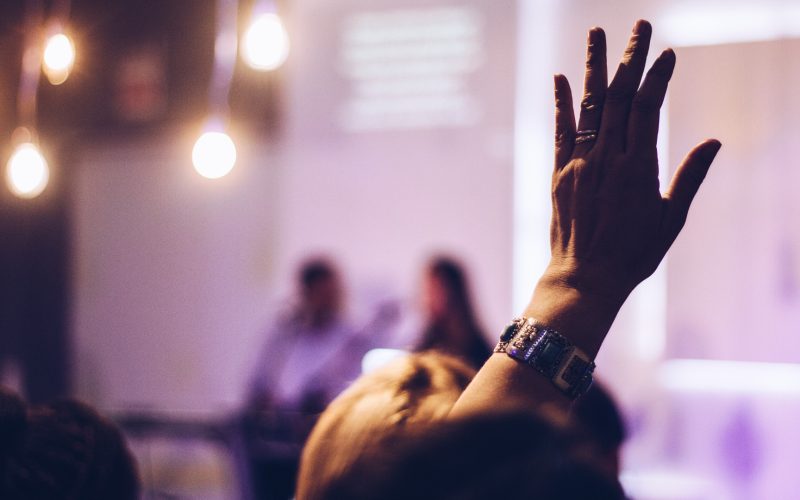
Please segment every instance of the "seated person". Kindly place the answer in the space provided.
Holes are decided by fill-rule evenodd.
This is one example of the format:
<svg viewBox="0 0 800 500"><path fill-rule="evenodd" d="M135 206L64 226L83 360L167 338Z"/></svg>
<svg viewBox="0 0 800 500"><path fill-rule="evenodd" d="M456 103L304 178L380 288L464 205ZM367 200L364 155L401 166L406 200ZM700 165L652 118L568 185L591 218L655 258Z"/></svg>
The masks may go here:
<svg viewBox="0 0 800 500"><path fill-rule="evenodd" d="M343 318L343 293L338 271L328 259L316 258L303 263L298 273L298 301L289 311L281 315L267 333L268 339L260 356L249 390L248 402L242 423L242 429L256 498L284 500L292 496L301 448L318 415L336 395L358 376L362 357L368 348L367 339Z"/></svg>
<svg viewBox="0 0 800 500"><path fill-rule="evenodd" d="M298 273L298 302L289 311L282 314L267 333L268 340L260 356L250 389L249 401L251 408L312 414L321 412L331 400L358 376L363 352L357 352L351 347L359 341L356 329L345 320L342 313L343 295L340 278L333 264L326 259L316 258L304 263Z"/></svg>
<svg viewBox="0 0 800 500"><path fill-rule="evenodd" d="M555 408L550 414L538 415L526 411L478 414L455 420L445 418L475 372L458 359L434 352L406 356L383 368L363 376L330 404L316 425L303 452L296 498L303 500L437 499L465 500L490 498L529 499L533 490L520 488L520 484L538 484L535 499L573 498L622 499L622 490L615 476L604 467L604 456L589 435L572 427L566 415ZM519 470L536 471L520 480Z"/></svg>
<svg viewBox="0 0 800 500"><path fill-rule="evenodd" d="M0 498L7 500L57 500L62 499L103 500L109 499L134 500L139 499L139 483L134 460L122 435L115 425L84 404L73 401L63 401L45 406L28 408L17 395L0 386Z"/></svg>
<svg viewBox="0 0 800 500"><path fill-rule="evenodd" d="M560 413L535 413L524 410L501 410L493 412L477 413L454 419L444 419L411 426L363 451L360 459L353 462L349 472L330 484L326 495L314 496L298 495L298 499L399 500L411 499L420 500L623 500L625 496L621 486L615 477L606 474L596 452L587 441L574 431Z"/></svg>

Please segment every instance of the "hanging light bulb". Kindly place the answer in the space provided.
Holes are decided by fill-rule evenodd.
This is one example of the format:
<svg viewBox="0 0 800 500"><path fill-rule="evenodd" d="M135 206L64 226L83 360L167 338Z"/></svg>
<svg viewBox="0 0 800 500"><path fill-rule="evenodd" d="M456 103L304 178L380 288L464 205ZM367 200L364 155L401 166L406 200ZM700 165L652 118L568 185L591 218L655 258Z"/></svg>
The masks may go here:
<svg viewBox="0 0 800 500"><path fill-rule="evenodd" d="M217 120L210 120L205 130L195 142L192 152L192 159L195 170L202 176L211 179L221 178L228 174L233 168L237 159L237 151L234 142Z"/></svg>
<svg viewBox="0 0 800 500"><path fill-rule="evenodd" d="M59 29L56 33L49 37L46 42L42 60L42 65L43 71L52 85L60 85L66 81L73 67L75 60L75 47L73 41Z"/></svg>
<svg viewBox="0 0 800 500"><path fill-rule="evenodd" d="M23 142L15 149L8 162L6 170L6 178L9 189L18 197L29 199L34 198L41 194L48 184L49 178L49 167L44 157L37 146L31 142Z"/></svg>
<svg viewBox="0 0 800 500"><path fill-rule="evenodd" d="M279 16L272 11L255 15L243 37L242 44L244 61L252 68L261 71L268 71L273 70L281 66L287 58L289 50L289 41L287 33Z"/></svg>

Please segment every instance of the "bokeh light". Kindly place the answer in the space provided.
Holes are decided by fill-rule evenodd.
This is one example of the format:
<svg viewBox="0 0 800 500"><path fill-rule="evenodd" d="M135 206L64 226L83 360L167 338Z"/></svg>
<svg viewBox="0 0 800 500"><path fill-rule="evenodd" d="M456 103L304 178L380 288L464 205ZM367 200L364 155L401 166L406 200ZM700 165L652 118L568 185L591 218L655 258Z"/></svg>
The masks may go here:
<svg viewBox="0 0 800 500"><path fill-rule="evenodd" d="M202 176L211 179L216 179L227 175L235 165L237 157L237 153L235 145L230 136L223 132L215 131L210 131L202 134L195 143L192 152L192 159L195 170Z"/></svg>
<svg viewBox="0 0 800 500"><path fill-rule="evenodd" d="M261 71L268 71L273 70L281 66L287 58L289 50L289 41L287 33L279 16L274 13L267 13L256 16L244 35L242 42L243 57L245 61L251 68Z"/></svg>
<svg viewBox="0 0 800 500"><path fill-rule="evenodd" d="M6 176L8 187L16 196L29 199L34 198L43 192L49 182L49 165L37 147L32 143L24 143L17 147L9 160L7 165Z"/></svg>
<svg viewBox="0 0 800 500"><path fill-rule="evenodd" d="M43 55L43 70L50 83L54 85L58 85L66 81L73 67L75 59L75 48L71 39L63 33L59 33L50 37L46 43Z"/></svg>

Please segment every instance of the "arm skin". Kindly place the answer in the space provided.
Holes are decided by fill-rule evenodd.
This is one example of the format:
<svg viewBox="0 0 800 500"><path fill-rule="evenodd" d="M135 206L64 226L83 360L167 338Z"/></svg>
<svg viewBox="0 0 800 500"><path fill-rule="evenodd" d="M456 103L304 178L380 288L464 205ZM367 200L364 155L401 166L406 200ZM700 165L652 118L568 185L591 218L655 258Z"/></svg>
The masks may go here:
<svg viewBox="0 0 800 500"><path fill-rule="evenodd" d="M691 150L677 169L665 194L659 192L656 144L659 114L675 64L675 54L670 48L662 52L642 80L651 34L650 23L638 20L613 80L607 85L605 33L596 27L589 31L584 91L578 125L575 120L569 83L563 75L555 75L556 135L552 195L553 212L550 231L551 260L523 314L558 330L592 358L596 356L620 308L632 290L654 272L684 225L690 205L721 145L718 140L706 140ZM571 401L534 370L502 354L494 354L481 369L451 410L450 417L507 406L534 408L548 403L567 408ZM599 130L597 140L575 145L576 130Z"/></svg>

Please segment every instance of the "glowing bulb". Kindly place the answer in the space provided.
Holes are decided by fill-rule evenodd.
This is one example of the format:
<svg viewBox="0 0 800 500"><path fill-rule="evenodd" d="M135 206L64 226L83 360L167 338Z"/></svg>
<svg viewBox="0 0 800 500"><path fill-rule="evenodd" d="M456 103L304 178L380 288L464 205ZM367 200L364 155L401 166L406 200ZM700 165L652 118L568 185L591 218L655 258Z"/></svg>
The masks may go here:
<svg viewBox="0 0 800 500"><path fill-rule="evenodd" d="M52 36L47 40L43 56L43 70L49 81L54 85L58 85L66 81L72 69L75 59L75 48L71 39L63 33L59 33Z"/></svg>
<svg viewBox="0 0 800 500"><path fill-rule="evenodd" d="M49 166L37 147L31 143L24 143L16 148L7 165L6 177L9 188L16 195L22 198L34 198L43 192L49 180Z"/></svg>
<svg viewBox="0 0 800 500"><path fill-rule="evenodd" d="M225 132L211 131L202 134L195 143L192 153L192 158L194 167L197 172L204 177L211 179L216 179L227 175L233 168L237 158L237 153L235 145L232 139Z"/></svg>
<svg viewBox="0 0 800 500"><path fill-rule="evenodd" d="M243 56L245 61L251 68L261 71L268 71L276 69L286 60L289 50L289 40L285 29L278 15L273 13L266 13L255 18L245 33L243 39Z"/></svg>

